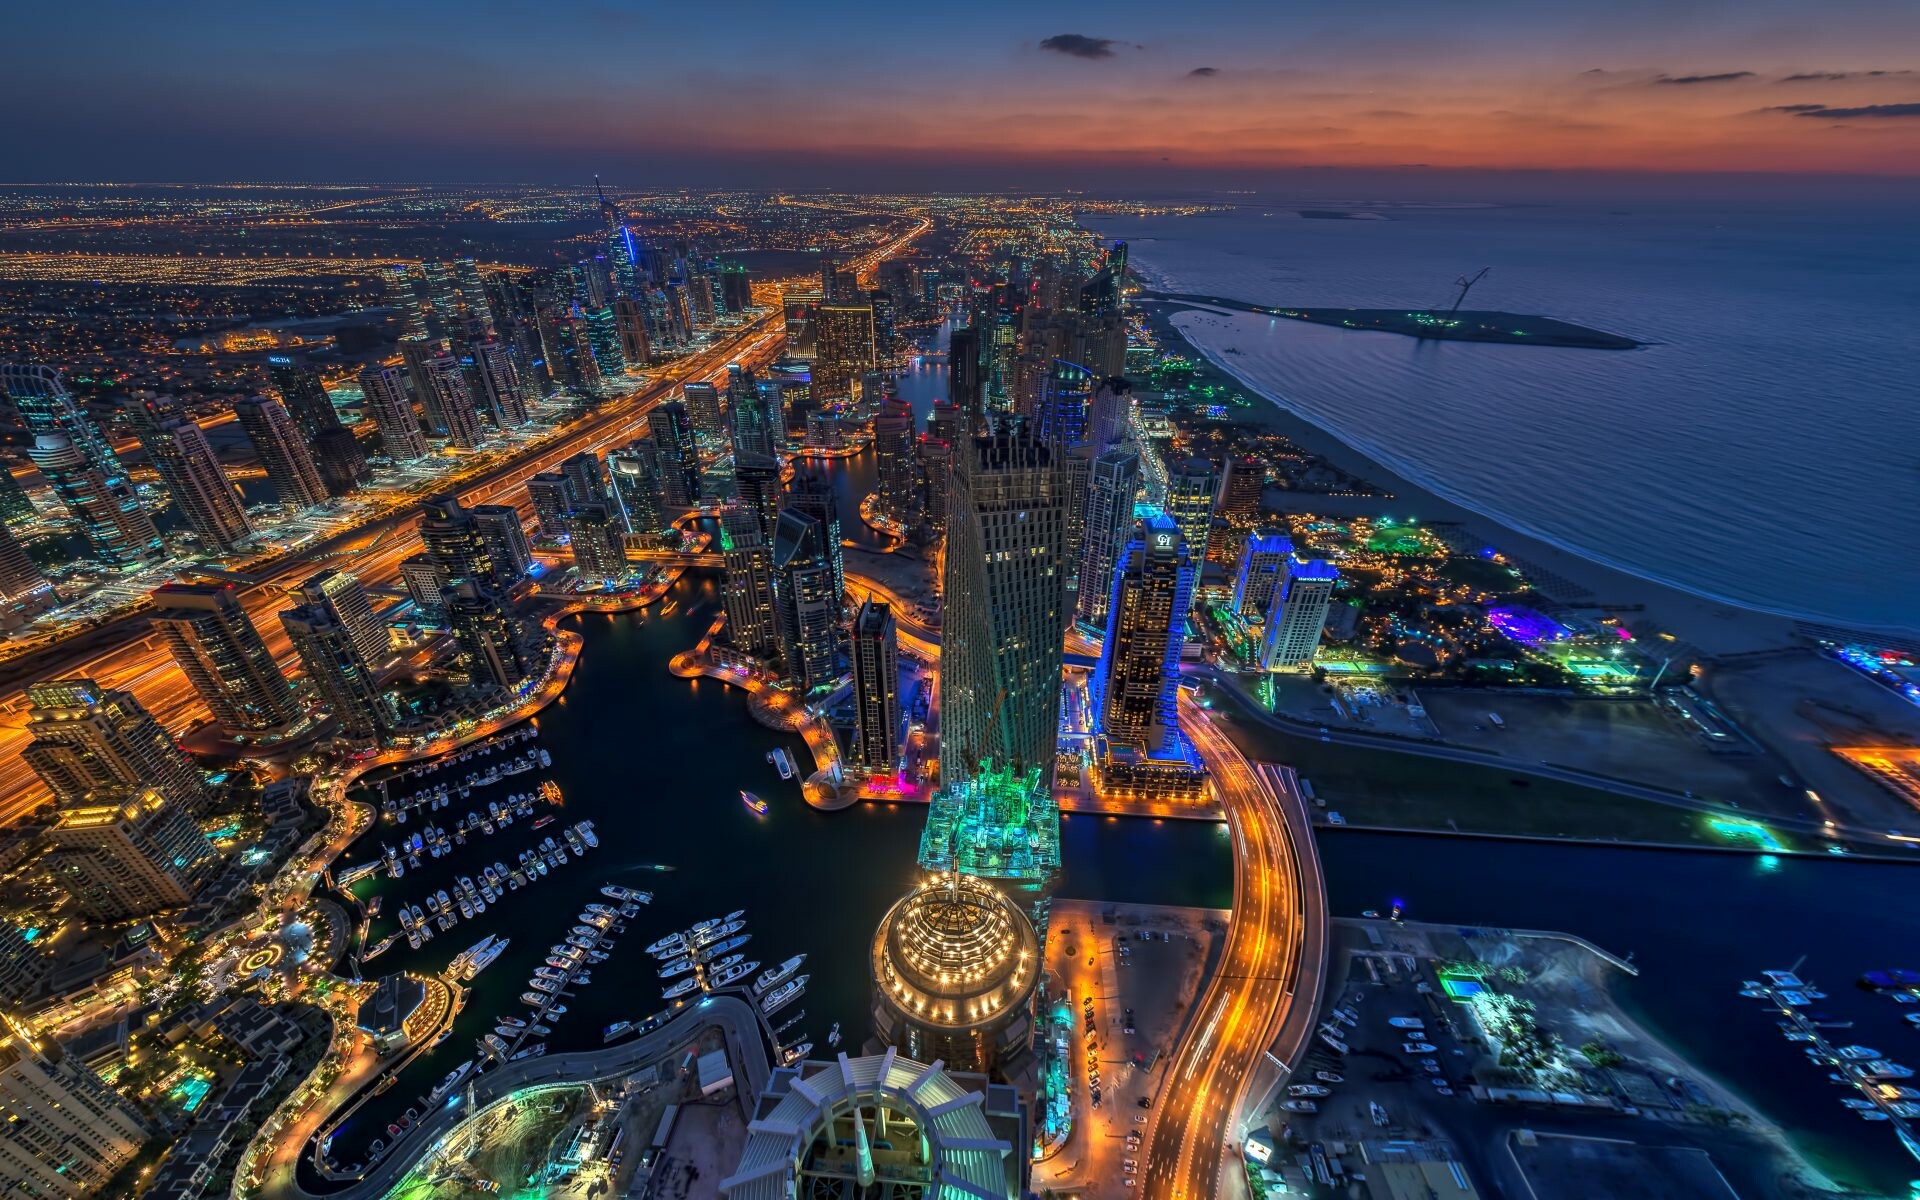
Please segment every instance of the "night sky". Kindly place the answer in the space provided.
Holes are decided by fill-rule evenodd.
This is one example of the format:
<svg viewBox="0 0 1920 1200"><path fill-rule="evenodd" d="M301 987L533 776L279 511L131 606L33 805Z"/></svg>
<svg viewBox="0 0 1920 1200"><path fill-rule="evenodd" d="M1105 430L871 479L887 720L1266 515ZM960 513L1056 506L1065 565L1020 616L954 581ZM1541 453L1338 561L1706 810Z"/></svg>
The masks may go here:
<svg viewBox="0 0 1920 1200"><path fill-rule="evenodd" d="M568 181L594 169L634 187L772 184L811 187L1063 186L1227 181L1302 167L1920 174L1920 5L1910 0L1612 0L1579 5L1551 0L1244 0L1189 3L821 3L455 0L8 4L0 179Z"/></svg>

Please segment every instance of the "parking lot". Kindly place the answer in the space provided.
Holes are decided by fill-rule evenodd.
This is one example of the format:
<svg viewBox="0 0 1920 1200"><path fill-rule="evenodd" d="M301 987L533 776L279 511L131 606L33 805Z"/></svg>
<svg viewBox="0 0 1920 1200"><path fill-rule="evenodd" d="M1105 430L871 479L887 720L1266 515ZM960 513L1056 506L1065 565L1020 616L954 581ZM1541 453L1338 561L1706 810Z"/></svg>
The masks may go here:
<svg viewBox="0 0 1920 1200"><path fill-rule="evenodd" d="M1144 1166L1144 1143L1167 1060L1225 935L1225 911L1056 901L1048 946L1049 985L1065 991L1074 1019L1071 1054L1074 1095L1074 1130L1061 1150L1035 1165L1034 1187L1066 1195L1121 1198L1136 1194L1138 1173Z"/></svg>

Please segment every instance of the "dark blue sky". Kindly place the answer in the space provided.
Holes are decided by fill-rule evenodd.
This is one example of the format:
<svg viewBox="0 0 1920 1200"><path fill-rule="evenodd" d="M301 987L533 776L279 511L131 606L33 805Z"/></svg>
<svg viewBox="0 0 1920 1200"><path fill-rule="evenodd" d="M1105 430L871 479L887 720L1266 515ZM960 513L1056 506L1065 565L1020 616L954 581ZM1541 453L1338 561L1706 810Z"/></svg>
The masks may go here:
<svg viewBox="0 0 1920 1200"><path fill-rule="evenodd" d="M1619 0L1605 5L1531 0L1155 3L812 4L354 0L325 4L112 1L9 6L0 175L9 180L391 179L460 181L573 179L596 169L639 186L733 184L917 187L1227 180L1300 167L1920 173L1920 5L1907 0Z"/></svg>

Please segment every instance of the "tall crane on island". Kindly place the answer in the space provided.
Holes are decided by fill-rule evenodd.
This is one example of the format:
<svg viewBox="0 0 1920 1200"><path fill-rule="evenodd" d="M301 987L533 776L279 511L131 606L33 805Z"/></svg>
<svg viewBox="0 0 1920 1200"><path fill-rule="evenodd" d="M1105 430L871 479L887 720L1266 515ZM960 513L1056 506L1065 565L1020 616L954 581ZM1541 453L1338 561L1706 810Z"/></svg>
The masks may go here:
<svg viewBox="0 0 1920 1200"><path fill-rule="evenodd" d="M1451 320L1460 308L1471 288L1490 273L1490 267L1484 267L1470 276L1464 275L1456 279L1455 284L1459 290L1446 314L1446 319Z"/></svg>

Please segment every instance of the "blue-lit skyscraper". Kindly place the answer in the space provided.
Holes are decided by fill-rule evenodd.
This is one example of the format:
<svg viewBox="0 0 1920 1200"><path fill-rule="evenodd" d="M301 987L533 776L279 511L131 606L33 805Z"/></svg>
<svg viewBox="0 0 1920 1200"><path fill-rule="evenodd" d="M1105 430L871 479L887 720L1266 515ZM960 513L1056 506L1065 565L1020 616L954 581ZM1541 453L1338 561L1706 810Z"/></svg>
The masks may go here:
<svg viewBox="0 0 1920 1200"><path fill-rule="evenodd" d="M1053 359L1042 387L1035 413L1037 438L1052 446L1067 447L1077 445L1087 440L1089 411L1098 380L1087 368L1062 359Z"/></svg>
<svg viewBox="0 0 1920 1200"><path fill-rule="evenodd" d="M1284 575L1272 598L1268 612L1262 647L1261 664L1267 670L1310 664L1319 644L1338 571L1332 564L1323 560L1304 560L1290 556L1286 561Z"/></svg>
<svg viewBox="0 0 1920 1200"><path fill-rule="evenodd" d="M1259 622L1264 620L1273 595L1285 571L1285 565L1294 552L1291 542L1283 535L1273 532L1259 532L1249 537L1240 557L1234 586L1232 603L1235 615L1248 622Z"/></svg>

